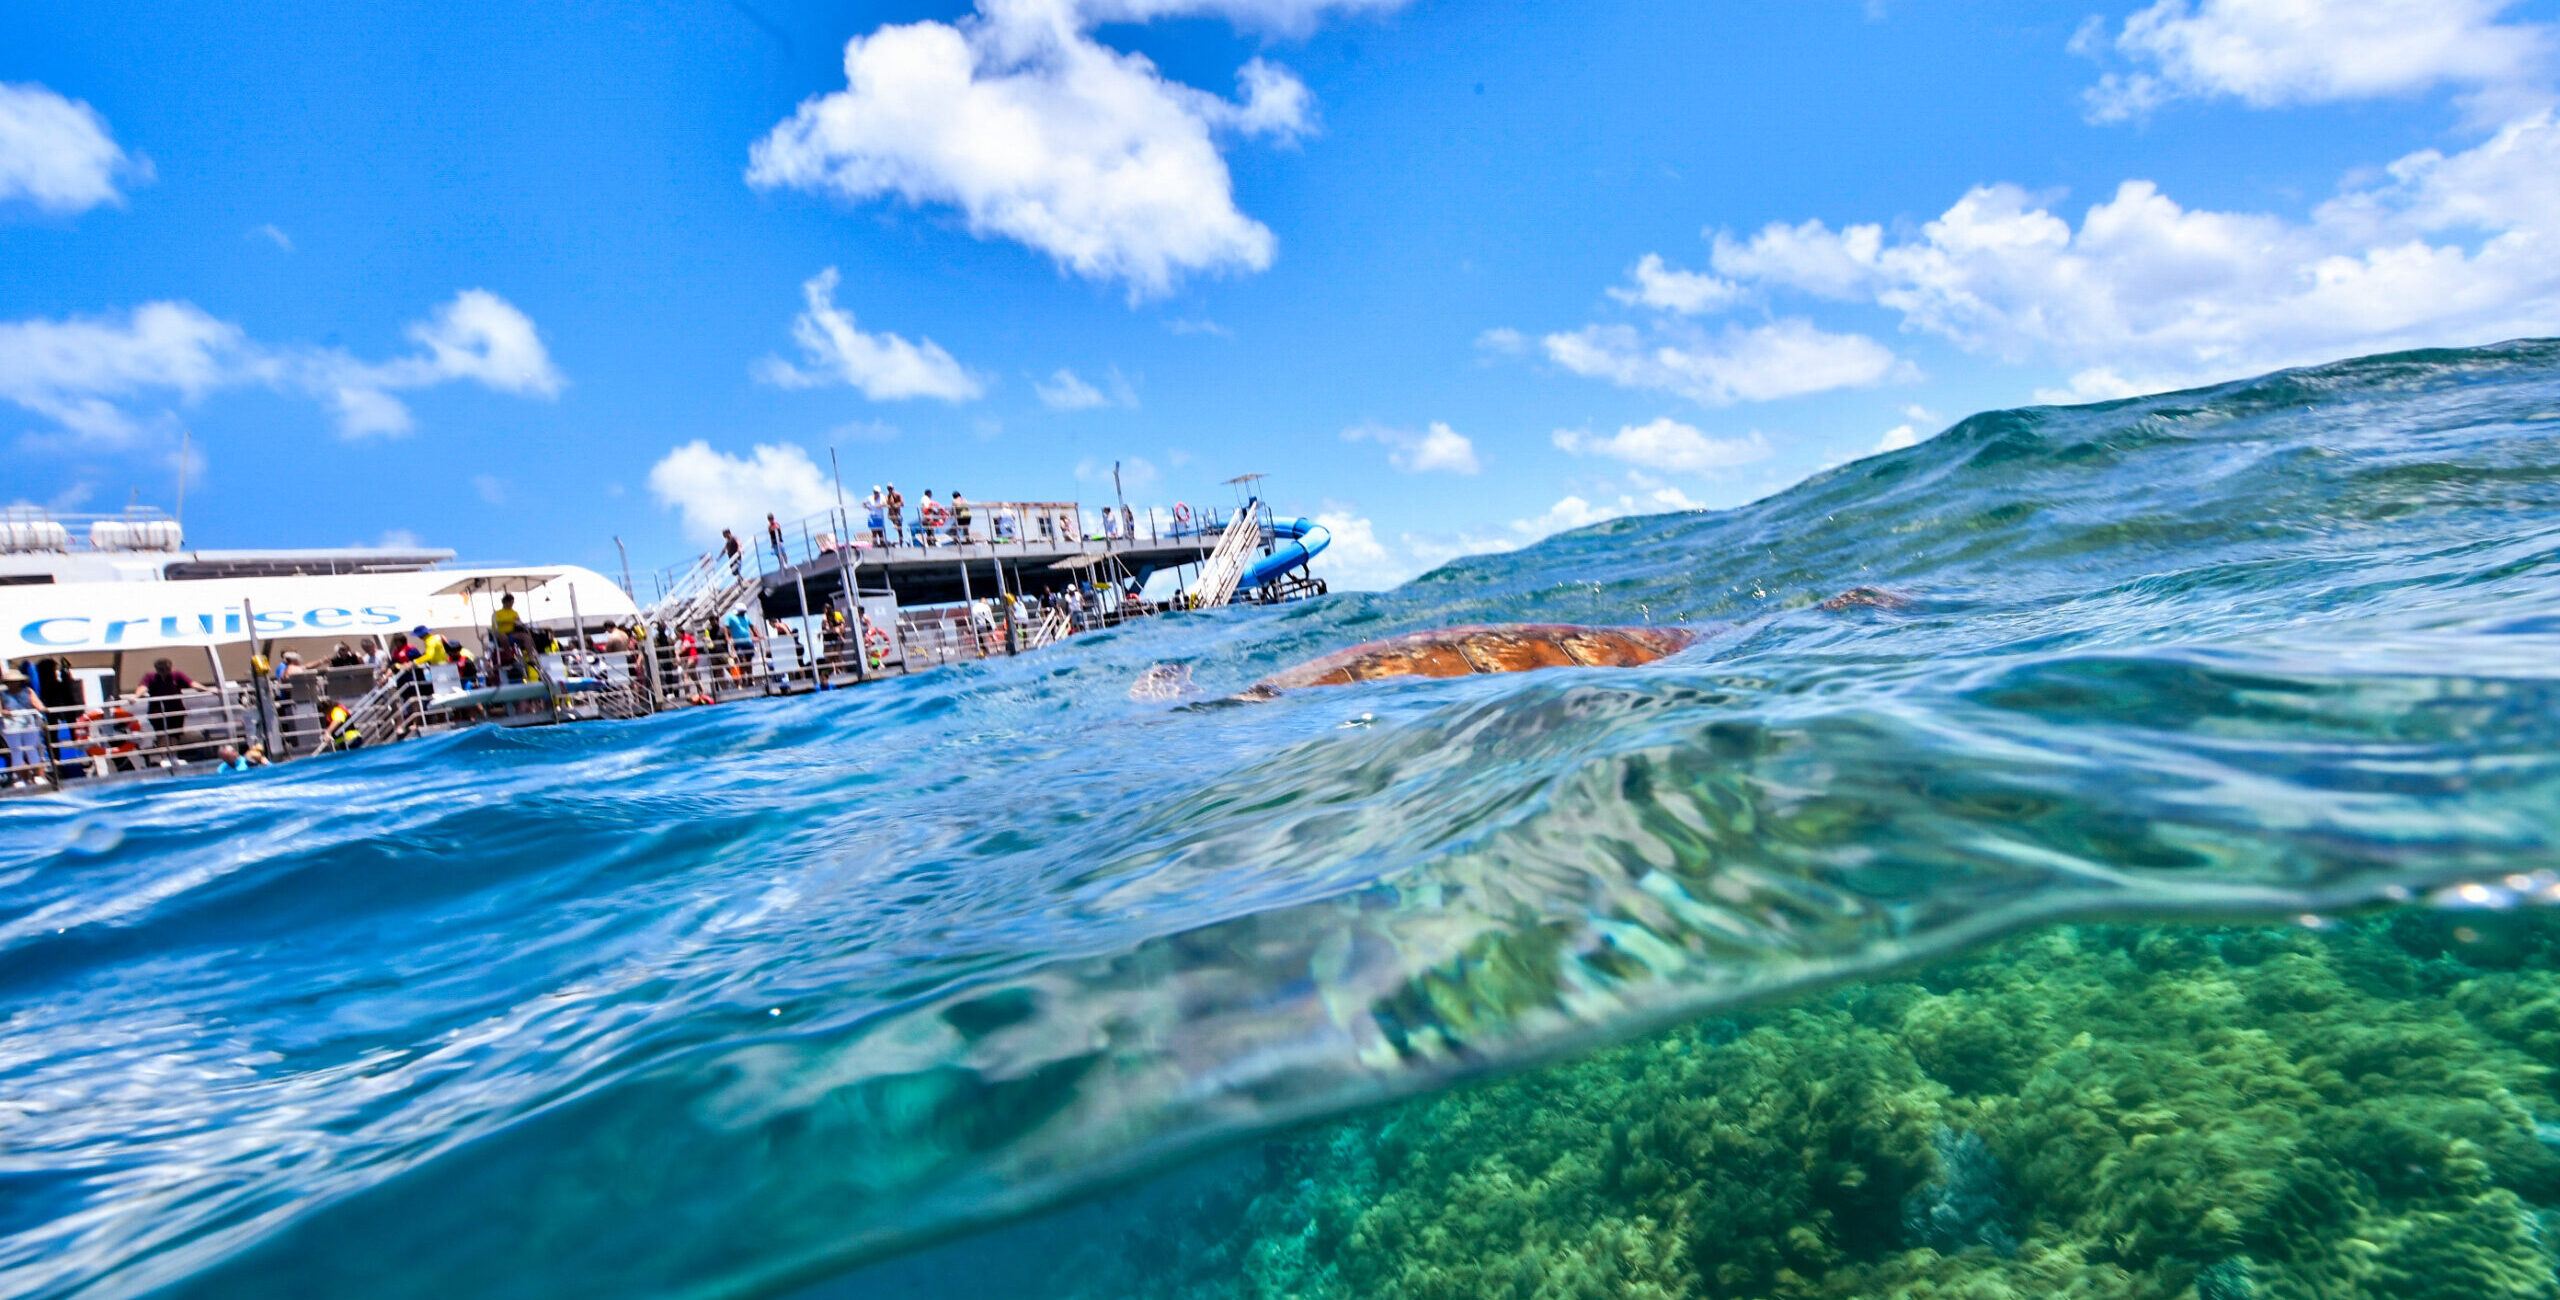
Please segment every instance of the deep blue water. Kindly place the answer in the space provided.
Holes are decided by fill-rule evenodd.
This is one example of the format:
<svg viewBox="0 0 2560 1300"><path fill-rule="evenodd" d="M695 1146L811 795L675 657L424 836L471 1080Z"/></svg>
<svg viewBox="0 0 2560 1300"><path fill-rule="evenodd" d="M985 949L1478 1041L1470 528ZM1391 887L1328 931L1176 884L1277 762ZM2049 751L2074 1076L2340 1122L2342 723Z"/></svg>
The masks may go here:
<svg viewBox="0 0 2560 1300"><path fill-rule="evenodd" d="M876 1257L1072 1199L1250 1134L1613 1040L1719 1006L1890 967L2063 916L2289 916L2474 883L2537 892L2560 853L2560 342L2381 357L2130 403L1983 414L1916 448L1854 463L1742 510L1622 520L1443 568L1392 593L1157 619L1028 655L842 692L565 729L468 733L258 774L0 805L0 1293L44 1295L685 1296L778 1294ZM1289 662L1403 630L1503 620L1686 623L1711 635L1656 666L1310 690L1250 706L1218 698ZM1186 703L1131 698L1131 684L1159 663L1184 666L1200 692ZM1892 599L1824 608L1853 587Z"/></svg>

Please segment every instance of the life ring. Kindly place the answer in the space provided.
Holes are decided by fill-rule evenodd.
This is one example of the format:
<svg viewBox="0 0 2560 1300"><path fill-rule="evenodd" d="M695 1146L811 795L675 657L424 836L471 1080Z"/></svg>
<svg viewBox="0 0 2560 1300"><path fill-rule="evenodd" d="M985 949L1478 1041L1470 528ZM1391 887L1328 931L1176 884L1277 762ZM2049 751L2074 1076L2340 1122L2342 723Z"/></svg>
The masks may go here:
<svg viewBox="0 0 2560 1300"><path fill-rule="evenodd" d="M1187 504L1178 502L1173 509L1173 518L1177 529L1185 529L1190 525L1192 514Z"/></svg>
<svg viewBox="0 0 2560 1300"><path fill-rule="evenodd" d="M865 638L867 644L876 648L885 648L889 643L889 637L880 627L873 625L869 629Z"/></svg>
<svg viewBox="0 0 2560 1300"><path fill-rule="evenodd" d="M104 757L110 754L129 754L137 751L133 715L119 704L110 704L105 710L91 709L80 716L74 725L74 739L86 755L93 758ZM120 724L112 728L107 725L112 720L120 720Z"/></svg>

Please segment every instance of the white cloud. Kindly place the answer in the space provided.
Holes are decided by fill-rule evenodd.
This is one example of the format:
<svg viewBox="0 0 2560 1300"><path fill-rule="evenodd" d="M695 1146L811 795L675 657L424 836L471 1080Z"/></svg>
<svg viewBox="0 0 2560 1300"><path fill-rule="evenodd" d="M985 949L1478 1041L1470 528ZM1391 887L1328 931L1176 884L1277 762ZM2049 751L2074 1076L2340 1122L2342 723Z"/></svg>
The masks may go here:
<svg viewBox="0 0 2560 1300"><path fill-rule="evenodd" d="M1848 387L1864 387L1916 373L1889 349L1864 335L1830 333L1801 318L1786 318L1758 327L1731 326L1712 334L1683 325L1659 322L1647 333L1626 325L1592 325L1573 332L1548 334L1540 341L1548 358L1575 374L1608 380L1624 387L1667 391L1705 405L1720 406L1740 401L1766 401Z"/></svg>
<svg viewBox="0 0 2560 1300"><path fill-rule="evenodd" d="M1530 342L1521 330L1505 327L1488 328L1478 335L1475 344L1478 349L1493 354L1507 356L1525 355Z"/></svg>
<svg viewBox="0 0 2560 1300"><path fill-rule="evenodd" d="M1631 285L1609 288L1608 294L1620 302L1693 315L1720 310L1736 304L1746 295L1742 286L1712 275L1669 269L1658 254L1647 253L1630 271Z"/></svg>
<svg viewBox="0 0 2560 1300"><path fill-rule="evenodd" d="M1884 234L1880 225L1851 226L1835 234L1817 219L1797 224L1770 223L1745 243L1720 230L1713 235L1712 265L1725 275L1748 280L1776 282L1828 299L1856 298L1867 285Z"/></svg>
<svg viewBox="0 0 2560 1300"><path fill-rule="evenodd" d="M1109 405L1109 399L1098 389L1082 380L1069 369L1061 367L1048 380L1035 382L1035 392L1044 405L1053 410L1075 410L1088 409Z"/></svg>
<svg viewBox="0 0 2560 1300"><path fill-rule="evenodd" d="M565 385L528 317L492 293L467 289L406 332L424 351L382 363L366 363L339 349L263 346L238 327L185 302L150 302L119 318L34 319L0 324L0 398L48 418L75 435L111 443L130 440L174 417L172 412L136 412L145 399L191 403L220 388L259 386L303 394L334 407L340 431L347 435L406 432L411 414L394 393L463 379L517 395L552 397Z"/></svg>
<svg viewBox="0 0 2560 1300"><path fill-rule="evenodd" d="M807 388L836 383L850 384L872 400L885 401L927 397L953 402L971 401L984 393L982 383L942 348L927 338L913 343L893 333L870 334L858 329L853 314L835 305L834 292L841 280L837 268L829 267L802 284L805 310L794 319L793 332L806 368L769 355L753 368L758 379L786 388Z"/></svg>
<svg viewBox="0 0 2560 1300"><path fill-rule="evenodd" d="M1135 409L1139 402L1134 388L1115 367L1105 380L1111 388L1108 393L1083 379L1068 368L1060 367L1047 380L1034 380L1034 391L1044 405L1053 410L1066 411L1092 409L1114 405Z"/></svg>
<svg viewBox="0 0 2560 1300"><path fill-rule="evenodd" d="M1703 505L1673 486L1658 484L1639 484L1636 491L1621 492L1612 500L1592 501L1571 493L1557 501L1539 517L1513 521L1509 527L1521 546L1559 532L1633 515L1704 509Z"/></svg>
<svg viewBox="0 0 2560 1300"><path fill-rule="evenodd" d="M1406 473L1441 472L1471 475L1481 472L1482 464L1470 439L1443 422L1434 422L1420 432L1370 424L1344 430L1342 437L1347 441L1373 441L1387 446L1391 465Z"/></svg>
<svg viewBox="0 0 2560 1300"><path fill-rule="evenodd" d="M1772 226L1746 243L1719 241L1717 270L1756 284L1873 302L1901 313L1906 328L1946 337L1968 351L2077 369L2072 391L2081 396L2123 395L2393 348L2483 341L2560 331L2560 122L2547 112L2515 122L2469 151L2412 153L2296 220L2271 214L2187 209L2145 181L2127 181L2073 224L2014 185L1979 186L1911 236L1887 240L1879 227Z"/></svg>
<svg viewBox="0 0 2560 1300"><path fill-rule="evenodd" d="M738 529L742 538L750 537L768 511L784 519L805 517L831 508L836 503L832 482L805 450L794 444L757 444L745 458L714 451L705 441L697 440L673 449L651 467L647 481L653 496L680 512L686 532L697 542L716 540L723 528Z"/></svg>
<svg viewBox="0 0 2560 1300"><path fill-rule="evenodd" d="M1128 456L1117 461L1120 473L1119 488L1128 493L1139 493L1154 487L1161 477L1155 466L1144 457ZM1079 460L1073 472L1079 481L1106 488L1113 486L1114 462L1088 457Z"/></svg>
<svg viewBox="0 0 2560 1300"><path fill-rule="evenodd" d="M1204 335L1232 339L1234 335L1231 329L1213 320L1202 318L1177 318L1166 321L1166 327L1174 334L1183 336Z"/></svg>
<svg viewBox="0 0 2560 1300"><path fill-rule="evenodd" d="M409 326L407 336L429 349L427 358L392 363L401 377L386 380L388 387L416 386L452 378L470 379L500 391L524 395L555 396L566 382L553 365L532 321L509 303L486 290L471 289L435 309L430 319Z"/></svg>
<svg viewBox="0 0 2560 1300"><path fill-rule="evenodd" d="M1415 559L1392 551L1377 537L1373 520L1353 513L1347 507L1319 512L1315 521L1327 529L1332 538L1320 562L1329 586L1349 590L1383 590L1396 586L1423 570Z"/></svg>
<svg viewBox="0 0 2560 1300"><path fill-rule="evenodd" d="M1330 531L1333 541L1317 564L1331 586L1349 590L1388 589L1451 560L1467 556L1515 550L1554 533L1630 515L1705 508L1675 487L1631 473L1623 491L1597 501L1568 493L1537 516L1512 520L1509 524L1445 534L1404 532L1392 538L1382 537L1373 521L1348 503L1327 501L1315 518Z"/></svg>
<svg viewBox="0 0 2560 1300"><path fill-rule="evenodd" d="M21 201L52 214L74 214L104 204L122 204L119 180L147 181L152 174L148 162L130 155L115 142L103 117L85 102L71 100L36 83L0 83L0 203Z"/></svg>
<svg viewBox="0 0 2560 1300"><path fill-rule="evenodd" d="M1756 431L1742 439L1713 439L1694 427L1663 417L1642 425L1624 426L1615 435L1597 436L1586 430L1556 430L1551 437L1554 446L1576 456L1599 455L1646 468L1671 473L1706 473L1746 464L1766 457L1770 452L1765 438Z"/></svg>
<svg viewBox="0 0 2560 1300"><path fill-rule="evenodd" d="M1105 47L1089 35L1095 23L1204 12L1279 28L1298 28L1335 6L1318 3L1168 0L981 0L978 13L954 23L887 25L847 43L845 89L811 99L754 146L746 179L754 186L828 192L857 202L892 194L911 204L955 206L975 235L1020 241L1086 279L1125 283L1133 300L1166 294L1187 274L1264 270L1274 257L1275 237L1235 206L1228 169L1215 138L1220 132L1290 141L1313 128L1310 95L1296 76L1257 57L1240 68L1233 101L1164 78L1146 57Z"/></svg>
<svg viewBox="0 0 2560 1300"><path fill-rule="evenodd" d="M289 253L295 251L295 247L289 235L278 226L272 223L265 223L251 229L247 237L267 240L280 250Z"/></svg>
<svg viewBox="0 0 2560 1300"><path fill-rule="evenodd" d="M2174 99L2228 96L2257 107L2415 95L2444 85L2462 88L2477 108L2508 115L2548 103L2555 29L2550 24L2500 22L2516 0L2224 0L2160 0L2127 19L2111 44L2115 52L2149 70L2107 74L2086 94L2092 120L2119 121L2138 116ZM2103 24L2084 25L2072 48L2087 55L2099 52Z"/></svg>
<svg viewBox="0 0 2560 1300"><path fill-rule="evenodd" d="M1885 432L1869 454L1879 454L1915 446L1921 439L1914 425L1906 423L1894 427Z"/></svg>

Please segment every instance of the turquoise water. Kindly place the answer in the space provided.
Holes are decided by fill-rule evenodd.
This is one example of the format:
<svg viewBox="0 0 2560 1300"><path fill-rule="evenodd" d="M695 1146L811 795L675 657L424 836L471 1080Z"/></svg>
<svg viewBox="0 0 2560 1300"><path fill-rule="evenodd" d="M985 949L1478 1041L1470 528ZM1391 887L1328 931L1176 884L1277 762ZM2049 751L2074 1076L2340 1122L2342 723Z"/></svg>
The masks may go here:
<svg viewBox="0 0 2560 1300"><path fill-rule="evenodd" d="M1868 979L2062 920L2288 918L2392 900L2507 903L2551 890L2560 861L2560 342L2382 357L2110 406L1993 413L1736 511L1622 520L1441 569L1392 593L1152 620L1038 653L859 690L549 731L467 733L257 775L0 806L0 1291L40 1295L695 1296L781 1294L866 1262L1119 1186L1293 1125L1538 1064L1796 991ZM1711 635L1652 667L1309 690L1262 705L1220 699L1280 666L1355 642L1457 621L1684 623ZM1192 700L1131 698L1156 665L1188 669Z"/></svg>

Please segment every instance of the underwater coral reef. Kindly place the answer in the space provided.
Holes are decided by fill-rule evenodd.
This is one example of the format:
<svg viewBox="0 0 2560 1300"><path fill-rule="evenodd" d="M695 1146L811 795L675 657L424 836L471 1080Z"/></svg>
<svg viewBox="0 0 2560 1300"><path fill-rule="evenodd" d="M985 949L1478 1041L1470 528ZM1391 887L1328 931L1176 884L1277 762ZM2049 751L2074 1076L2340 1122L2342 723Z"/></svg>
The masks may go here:
<svg viewBox="0 0 2560 1300"><path fill-rule="evenodd" d="M1703 1021L1556 1066L1418 1100L1267 1143L1259 1165L1188 1213L1133 1226L1127 1239L1092 1245L1066 1274L1072 1292L1173 1298L1444 1300L1710 1297L1720 1300L2156 1297L2160 1300L2559 1297L2560 1225L2560 919L2543 913L2479 914L2411 910L2301 927L2086 925L2040 931L1935 967L1741 1015Z"/></svg>

